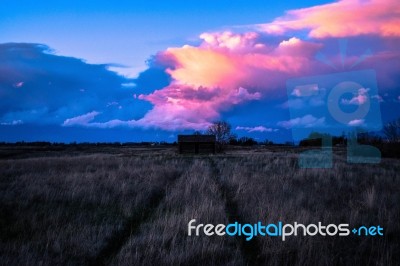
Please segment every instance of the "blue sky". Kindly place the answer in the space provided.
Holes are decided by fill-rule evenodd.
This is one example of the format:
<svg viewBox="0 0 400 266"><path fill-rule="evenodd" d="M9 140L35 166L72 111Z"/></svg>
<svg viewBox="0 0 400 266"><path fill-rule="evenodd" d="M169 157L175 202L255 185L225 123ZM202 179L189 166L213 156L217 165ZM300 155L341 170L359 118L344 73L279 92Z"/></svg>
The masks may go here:
<svg viewBox="0 0 400 266"><path fill-rule="evenodd" d="M124 0L117 3L106 1L10 1L6 0L1 2L0 17L0 27L1 31L0 42L21 42L45 44L54 49L57 54L81 58L90 63L105 63L125 66L129 69L116 69L122 73L133 77L146 68L146 60L152 55L171 46L180 46L185 44L198 42L198 35L208 30L219 30L236 26L266 22L282 14L288 9L310 6L328 1L299 1L271 2L266 4L265 1L210 1L132 1Z"/></svg>
<svg viewBox="0 0 400 266"><path fill-rule="evenodd" d="M281 2L249 1L121 1L114 3L107 1L6 1L0 2L0 141L124 141L175 140L176 134L204 129L213 121L222 119L231 123L236 134L255 137L259 140L271 139L277 142L291 140L292 126L305 126L304 134L313 129L330 130L329 118L314 109L305 109L310 113L294 111L298 106L293 104L287 86L287 80L348 71L370 69L376 72L377 90L372 93L371 87L355 92L342 101L344 108L364 104L365 95L379 108L383 123L395 118L399 113L399 32L394 25L390 7L395 6L395 1L287 1ZM373 123L368 117L354 118L348 124L367 127ZM338 67L334 69L315 59L318 54L323 54ZM340 40L347 40L345 63L341 66ZM368 57L355 67L349 68L368 50Z"/></svg>

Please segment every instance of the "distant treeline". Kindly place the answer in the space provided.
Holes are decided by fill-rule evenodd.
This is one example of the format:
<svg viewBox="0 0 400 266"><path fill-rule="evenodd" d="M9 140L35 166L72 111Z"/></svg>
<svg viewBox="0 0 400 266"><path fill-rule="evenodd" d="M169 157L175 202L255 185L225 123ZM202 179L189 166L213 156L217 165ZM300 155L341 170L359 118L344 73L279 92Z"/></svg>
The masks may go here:
<svg viewBox="0 0 400 266"><path fill-rule="evenodd" d="M321 146L323 139L331 141L333 146L342 146L347 145L348 136L343 134L340 136L333 136L329 134L325 133L312 132L307 138L300 141L298 146ZM381 136L376 134L365 132L367 133L358 133L356 138L359 144L368 144L373 145L377 144L388 143L389 141ZM356 136L351 136L354 138Z"/></svg>
<svg viewBox="0 0 400 266"><path fill-rule="evenodd" d="M76 146L80 149L87 147L113 147L144 146L148 147L159 146L177 146L177 142L167 142L163 141L159 142L95 142L73 142L69 143L40 141L30 142L21 141L12 143L6 142L0 142L0 146L20 146L43 147L41 148L50 147L55 148L72 147ZM368 133L359 133L357 136L357 143L360 144L371 145L377 147L381 152L383 157L400 158L400 142L389 141L385 138L379 135ZM343 147L347 146L348 136L335 136L325 133L312 132L308 137L299 142L298 146L303 147L321 147L324 140L329 140L328 143L334 147ZM292 147L296 146L291 140L284 143L275 143L269 140L258 141L250 137L241 137L231 136L227 144L230 146L241 146L245 147L258 146L271 146Z"/></svg>
<svg viewBox="0 0 400 266"><path fill-rule="evenodd" d="M0 142L0 146L10 145L17 146L35 146L39 147L52 146L157 146L161 145L166 146L176 146L178 142L167 142L163 141L159 142L72 142L68 143L58 142L50 142L42 141L30 142L21 141L17 142ZM229 145L240 146L268 145L273 146L294 146L294 142L277 143L267 140L261 142L257 141L253 138L249 137L242 137L238 139L234 138L229 140Z"/></svg>
<svg viewBox="0 0 400 266"><path fill-rule="evenodd" d="M35 146L39 147L52 146L147 146L164 145L168 145L172 146L178 144L175 142L171 143L162 141L160 142L72 142L68 143L58 142L50 142L42 141L30 142L21 141L17 142L0 142L0 145L5 146L5 145L24 146Z"/></svg>
<svg viewBox="0 0 400 266"><path fill-rule="evenodd" d="M356 138L358 144L363 145L371 145L376 147L380 150L383 157L400 158L400 141L391 141L379 135L371 133L366 132L364 133L359 133L355 136L354 134L349 137ZM325 133L312 132L307 138L300 141L298 146L305 147L319 147L323 146L323 141L325 141L324 146L331 145L337 147L343 146L347 146L349 136L344 135L340 136L333 136L329 134ZM332 144L326 144L327 142L330 143Z"/></svg>

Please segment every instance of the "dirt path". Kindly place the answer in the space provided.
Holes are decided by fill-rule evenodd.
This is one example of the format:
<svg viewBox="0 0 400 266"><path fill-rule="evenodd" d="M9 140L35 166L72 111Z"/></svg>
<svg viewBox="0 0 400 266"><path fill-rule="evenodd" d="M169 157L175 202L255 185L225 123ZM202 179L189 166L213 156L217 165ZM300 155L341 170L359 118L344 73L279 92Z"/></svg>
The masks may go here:
<svg viewBox="0 0 400 266"><path fill-rule="evenodd" d="M209 158L210 165L212 169L212 178L216 183L221 193L223 202L225 203L225 208L226 214L228 218L229 223L233 223L235 222L242 223L246 223L240 215L237 202L235 201L233 192L229 188L226 183L222 180L220 171L217 166L214 158ZM242 253L243 258L245 259L246 265L259 265L265 263L266 259L259 255L262 254L261 249L259 242L256 238L251 239L251 241L246 241L246 236L236 236L237 243Z"/></svg>

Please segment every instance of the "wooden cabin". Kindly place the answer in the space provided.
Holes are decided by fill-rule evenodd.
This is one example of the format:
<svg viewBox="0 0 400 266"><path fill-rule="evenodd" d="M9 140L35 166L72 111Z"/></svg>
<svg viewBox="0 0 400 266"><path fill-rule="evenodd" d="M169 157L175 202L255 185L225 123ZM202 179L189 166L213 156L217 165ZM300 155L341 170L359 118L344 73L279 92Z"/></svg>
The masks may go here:
<svg viewBox="0 0 400 266"><path fill-rule="evenodd" d="M215 153L216 151L216 136L214 135L178 135L178 141L179 153L182 154L191 153L198 154L202 154Z"/></svg>

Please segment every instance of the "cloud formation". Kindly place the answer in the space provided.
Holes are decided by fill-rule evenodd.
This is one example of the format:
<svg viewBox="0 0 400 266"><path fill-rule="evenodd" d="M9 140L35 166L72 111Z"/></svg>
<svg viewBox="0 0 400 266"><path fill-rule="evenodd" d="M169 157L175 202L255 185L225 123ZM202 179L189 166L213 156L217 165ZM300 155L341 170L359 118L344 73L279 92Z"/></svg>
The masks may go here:
<svg viewBox="0 0 400 266"><path fill-rule="evenodd" d="M285 16L277 18L272 23L260 24L255 28L270 34L284 34L290 31L309 30L309 36L313 38L340 37L338 38L365 35L375 35L387 37L400 37L400 6L397 0L369 0L365 1L355 0L342 0L337 2L306 8L287 11Z"/></svg>
<svg viewBox="0 0 400 266"><path fill-rule="evenodd" d="M71 118L66 119L63 123L63 126L83 125L88 125L89 122L93 121L93 120L96 116L100 114L99 112L93 111L86 114Z"/></svg>
<svg viewBox="0 0 400 266"><path fill-rule="evenodd" d="M379 87L383 90L397 90L400 76L400 49L399 6L395 0L375 0L367 1L343 0L334 3L289 11L286 15L266 24L251 25L245 29L201 33L198 45L184 45L180 47L172 47L158 53L150 60L149 68L133 80L122 77L109 70L110 65L92 65L79 59L55 55L48 46L37 44L0 44L0 95L2 99L0 106L0 124L5 125L16 125L22 123L54 124L68 126L108 128L124 126L128 127L153 128L172 131L190 129L202 130L215 121L236 110L247 111L242 107L257 102L272 114L273 123L285 128L297 126L311 127L325 125L324 116L307 113L291 120L287 117L277 117L277 112L286 111L276 106L289 106L296 109L303 109L307 106L323 107L324 103L317 97L308 97L318 92L327 92L329 88L320 88L315 84L299 87L288 93L298 98L287 101L286 80L293 78L331 73L332 69L315 59L317 54L326 53L333 65L342 65L339 50L333 51L332 47L338 47L335 38L350 37L356 47L343 63L343 68L334 71L348 71L345 67L360 62L356 67L376 69ZM261 126L245 128L246 121L237 121L235 129L250 132L271 132L272 129ZM351 99L343 100L342 104L352 105L365 103L367 91L360 91ZM363 52L367 47L375 51L367 58L363 58ZM268 123L251 121L253 125ZM247 114L255 116L263 114Z"/></svg>
<svg viewBox="0 0 400 266"><path fill-rule="evenodd" d="M307 114L306 116L294 118L286 121L282 121L278 122L278 125L283 127L286 128L306 128L321 127L325 125L325 117L317 118L310 114Z"/></svg>
<svg viewBox="0 0 400 266"><path fill-rule="evenodd" d="M75 124L82 125L89 122L84 115L90 112L99 116L101 111L104 122L114 118L123 118L132 117L136 111L131 88L125 88L122 84L130 81L107 69L108 65L99 65L89 64L80 59L56 55L49 47L40 44L18 43L0 44L0 124L5 125L17 125L22 123L43 125L48 124L66 125ZM109 103L119 103L117 105Z"/></svg>
<svg viewBox="0 0 400 266"><path fill-rule="evenodd" d="M364 119L355 119L350 121L349 121L348 125L351 126L362 126L364 123Z"/></svg>
<svg viewBox="0 0 400 266"><path fill-rule="evenodd" d="M234 129L239 130L243 130L249 132L247 133L256 132L275 132L279 130L277 129L271 128L267 128L263 126L248 127L238 126Z"/></svg>
<svg viewBox="0 0 400 266"><path fill-rule="evenodd" d="M342 104L347 105L361 105L367 102L368 100L369 95L368 94L369 89L361 88L360 88L357 93L357 94L353 96L350 100L348 99L342 99L341 102Z"/></svg>
<svg viewBox="0 0 400 266"><path fill-rule="evenodd" d="M330 37L353 37L354 42L359 42L357 38L364 38L377 48L377 52L366 58L360 59L365 51L360 49L358 57L353 55L344 59L344 65L354 66L371 67L376 68L379 76L379 81L385 89L395 87L394 77L399 74L392 63L399 65L400 50L392 44L397 43L400 32L397 25L399 8L395 1L364 1L344 0L335 3L289 11L286 16L277 19L270 23L255 25L251 31L239 32L228 31L216 32L206 32L200 35L200 44L196 46L187 45L167 49L156 56L156 61L166 67L166 72L171 78L170 84L151 93L139 95L140 99L150 102L154 108L142 118L148 123L166 129L183 129L192 127L197 123L196 129L222 117L224 112L234 109L238 105L245 104L252 101L262 101L285 98L286 80L293 77L316 75L333 71L314 58L322 51L333 53L324 49L332 46L333 41ZM306 88L298 88L292 93L298 97L315 93L322 89L314 84ZM362 103L365 96L361 91L357 98L349 100L348 104ZM337 55L330 58L332 63L341 65L338 46ZM323 102L317 100L307 103L314 106L322 106ZM299 37L305 29L309 36L306 40ZM304 107L304 102L299 100L298 109ZM168 115L159 118L160 113L168 113ZM390 42L385 41L390 37Z"/></svg>
<svg viewBox="0 0 400 266"><path fill-rule="evenodd" d="M260 100L270 92L276 92L277 88L284 86L284 77L307 70L311 60L308 56L318 50L322 46L317 43L302 41L296 38L280 41L276 47L268 46L262 42L262 37L258 33L252 32L237 34L225 30L225 32L204 33L199 37L204 41L197 47L186 45L180 48L171 48L159 53L156 57L157 62L166 66L166 71L171 77L170 85L148 94L140 94L138 98L149 102L155 107L135 124L145 120L147 125L152 125L169 130L194 128L195 129L203 129L213 121L221 118L221 113L230 110L236 106L247 102Z"/></svg>

